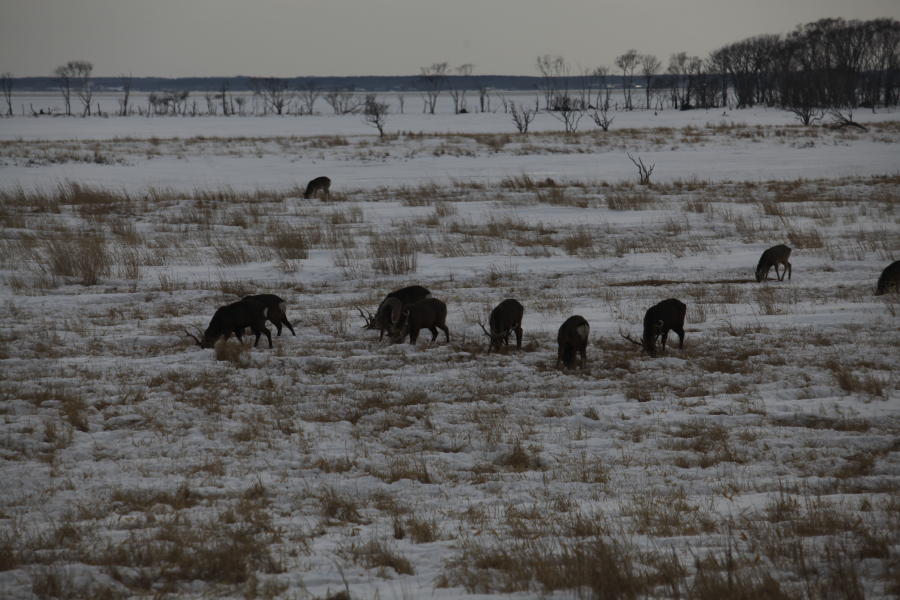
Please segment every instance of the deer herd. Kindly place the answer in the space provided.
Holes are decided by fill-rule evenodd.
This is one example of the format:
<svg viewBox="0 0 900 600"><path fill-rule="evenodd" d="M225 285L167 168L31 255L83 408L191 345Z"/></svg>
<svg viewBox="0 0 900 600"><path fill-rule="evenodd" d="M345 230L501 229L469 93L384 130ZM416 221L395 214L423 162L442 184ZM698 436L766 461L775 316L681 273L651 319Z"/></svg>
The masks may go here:
<svg viewBox="0 0 900 600"><path fill-rule="evenodd" d="M387 334L392 343L401 343L408 337L411 345L415 345L420 331L425 328L432 333L432 343L438 338L438 330L444 331L446 343L451 339L446 323L447 307L443 301L432 297L428 289L420 285L413 285L390 292L381 302L374 313L356 307L365 322L363 329L379 331L379 341ZM248 296L216 310L206 330L198 337L185 331L201 348L211 348L220 339L235 335L242 344L245 329L249 327L255 336L254 348L258 345L261 336L266 335L269 348L273 348L271 333L264 323L271 321L280 337L283 325L296 335L286 315L286 302L274 293ZM651 357L657 356L657 339L664 353L669 331L675 332L679 338L679 349L683 348L686 304L671 297L652 306L644 314L642 336L639 341L620 331L621 337L642 348ZM479 325L489 340L488 353L509 345L510 335L515 333L517 350L522 348L524 306L514 298L501 301L490 313L487 328L479 321ZM590 325L581 315L572 315L561 324L557 336L558 349L556 367L571 368L579 357L580 367L584 369ZM782 282L786 273L790 281L792 270L789 260L792 249L783 243L764 250L756 267L755 276L757 282L767 281L773 266L778 280ZM895 261L885 268L877 282L876 295L900 290L900 261ZM331 181L326 177L318 177L308 183L304 196L308 198L321 192L327 198Z"/></svg>

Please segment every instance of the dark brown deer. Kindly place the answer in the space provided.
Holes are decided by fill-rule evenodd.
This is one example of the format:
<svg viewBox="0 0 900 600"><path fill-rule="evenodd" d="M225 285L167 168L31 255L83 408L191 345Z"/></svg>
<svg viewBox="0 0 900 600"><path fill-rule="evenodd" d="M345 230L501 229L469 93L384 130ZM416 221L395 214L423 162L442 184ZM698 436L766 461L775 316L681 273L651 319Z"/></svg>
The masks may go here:
<svg viewBox="0 0 900 600"><path fill-rule="evenodd" d="M379 330L379 341L383 338L384 332L389 332L399 327L404 309L413 304L430 296L430 291L425 287L418 285L413 285L396 290L388 294L380 304L374 316L369 312L364 313L362 308L356 307L365 321L364 330Z"/></svg>
<svg viewBox="0 0 900 600"><path fill-rule="evenodd" d="M643 333L641 341L636 341L626 334L621 334L625 339L643 348L651 357L656 355L656 339L661 337L661 346L664 352L669 330L674 331L679 337L679 348L683 348L684 332L684 324L686 313L686 305L675 298L662 301L651 307L646 311L643 323Z"/></svg>
<svg viewBox="0 0 900 600"><path fill-rule="evenodd" d="M764 251L762 254L755 272L756 282L761 282L768 279L769 272L773 266L779 281L782 281L785 273L786 272L790 281L791 275L791 264L788 260L792 252L791 248L783 244L779 244ZM783 269L779 275L778 264L783 265Z"/></svg>
<svg viewBox="0 0 900 600"><path fill-rule="evenodd" d="M508 346L511 332L516 332L517 349L521 349L523 331L521 326L524 309L521 303L514 299L506 299L496 306L491 312L489 318L489 332L480 321L479 324L486 335L490 338L489 353L494 349L500 351L502 343Z"/></svg>
<svg viewBox="0 0 900 600"><path fill-rule="evenodd" d="M557 339L558 343L558 355L556 365L558 369L561 362L566 369L574 365L577 352L581 358L581 368L583 369L586 363L586 350L588 337L590 329L588 322L581 315L572 315L559 328Z"/></svg>
<svg viewBox="0 0 900 600"><path fill-rule="evenodd" d="M286 316L286 302L279 296L272 294L259 294L244 297L243 300L253 300L262 303L267 309L266 317L276 328L278 337L282 335L282 326L287 326L292 335L296 335L294 329Z"/></svg>
<svg viewBox="0 0 900 600"><path fill-rule="evenodd" d="M331 179L325 176L321 176L315 178L308 182L304 194L304 198L308 199L313 197L320 192L322 192L325 198L329 198Z"/></svg>
<svg viewBox="0 0 900 600"><path fill-rule="evenodd" d="M273 347L270 332L265 326L267 308L260 302L253 300L241 300L234 303L223 306L216 310L206 330L200 339L186 331L187 335L191 337L203 348L211 348L223 335L226 340L233 333L242 344L243 342L242 336L245 328L249 327L256 337L254 347L258 345L260 337L264 332L269 344L269 348Z"/></svg>
<svg viewBox="0 0 900 600"><path fill-rule="evenodd" d="M392 329L391 338L393 343L401 343L408 334L410 340L410 344L415 345L420 329L428 329L432 334L432 343L436 340L438 334L436 330L441 329L445 334L447 343L449 340L449 331L446 325L447 308L445 303L440 300L428 297L407 307L403 311L399 325Z"/></svg>
<svg viewBox="0 0 900 600"><path fill-rule="evenodd" d="M876 290L876 295L881 295L893 291L900 291L900 260L893 262L884 269L878 280Z"/></svg>

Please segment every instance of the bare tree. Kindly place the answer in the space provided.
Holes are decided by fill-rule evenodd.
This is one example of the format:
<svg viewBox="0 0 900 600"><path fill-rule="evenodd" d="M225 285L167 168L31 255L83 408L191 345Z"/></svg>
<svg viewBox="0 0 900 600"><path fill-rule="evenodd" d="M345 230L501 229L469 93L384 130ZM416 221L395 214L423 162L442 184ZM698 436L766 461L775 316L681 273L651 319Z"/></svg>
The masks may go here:
<svg viewBox="0 0 900 600"><path fill-rule="evenodd" d="M87 116L91 115L91 105L93 90L91 80L91 75L93 67L92 63L88 61L79 60L68 62L66 66L71 86L75 88L79 97L83 104L83 109L82 116Z"/></svg>
<svg viewBox="0 0 900 600"><path fill-rule="evenodd" d="M420 79L423 85L425 106L426 110L431 114L435 113L436 104L441 92L446 86L448 66L447 62L433 64L429 67L421 67Z"/></svg>
<svg viewBox="0 0 900 600"><path fill-rule="evenodd" d="M351 89L329 90L324 95L325 100L337 115L350 114L358 112L365 102Z"/></svg>
<svg viewBox="0 0 900 600"><path fill-rule="evenodd" d="M120 108L119 114L122 116L128 116L130 94L133 82L133 78L131 74L126 75L120 75L123 98L119 100Z"/></svg>
<svg viewBox="0 0 900 600"><path fill-rule="evenodd" d="M540 88L543 92L546 110L553 111L571 107L572 100L569 96L569 85L570 67L562 56L543 55L537 58L536 65L541 75Z"/></svg>
<svg viewBox="0 0 900 600"><path fill-rule="evenodd" d="M11 72L5 72L0 75L0 90L2 93L7 105L7 116L13 116L12 101L13 81Z"/></svg>
<svg viewBox="0 0 900 600"><path fill-rule="evenodd" d="M457 77L449 87L449 92L454 103L454 110L455 114L459 114L463 112L468 112L466 101L466 94L468 82L468 77L472 74L474 67L471 63L467 63L456 68Z"/></svg>
<svg viewBox="0 0 900 600"><path fill-rule="evenodd" d="M253 77L250 80L250 86L254 93L262 98L266 112L270 109L278 115L282 115L285 107L291 99L287 78L267 77L263 78Z"/></svg>
<svg viewBox="0 0 900 600"><path fill-rule="evenodd" d="M389 107L387 103L378 102L374 93L366 95L363 111L364 121L369 125L378 129L379 137L384 138L384 128Z"/></svg>
<svg viewBox="0 0 900 600"><path fill-rule="evenodd" d="M661 66L661 61L655 56L650 54L640 55L641 74L644 78L646 101L645 109L649 110L651 105L651 93L653 85L653 81Z"/></svg>
<svg viewBox="0 0 900 600"><path fill-rule="evenodd" d="M570 134L577 130L578 124L586 112L582 109L574 106L574 102L569 101L560 105L559 109L548 112L556 119L563 123L566 134Z"/></svg>
<svg viewBox="0 0 900 600"><path fill-rule="evenodd" d="M590 111L590 115L595 124L604 131L608 131L615 117L609 117L609 106L608 101Z"/></svg>
<svg viewBox="0 0 900 600"><path fill-rule="evenodd" d="M627 151L626 155L637 168L639 173L639 185L650 185L650 177L655 167L655 163L647 166L639 156L637 160Z"/></svg>
<svg viewBox="0 0 900 600"><path fill-rule="evenodd" d="M71 63L55 67L54 75L57 79L57 85L61 92L63 97L66 115L71 115L71 96L72 78L73 74L70 66Z"/></svg>
<svg viewBox="0 0 900 600"><path fill-rule="evenodd" d="M596 107L603 108L608 111L610 106L610 89L607 81L609 74L609 68L605 66L598 66L593 70L592 75L596 82L597 82L598 90L596 101Z"/></svg>
<svg viewBox="0 0 900 600"><path fill-rule="evenodd" d="M311 80L308 80L299 87L300 92L299 94L302 104L302 112L310 115L314 114L314 106L317 99L321 96L322 92L317 86L315 82Z"/></svg>
<svg viewBox="0 0 900 600"><path fill-rule="evenodd" d="M538 110L536 109L529 108L523 105L517 106L514 102L509 102L509 109L518 132L523 134L527 132L530 124L533 120Z"/></svg>
<svg viewBox="0 0 900 600"><path fill-rule="evenodd" d="M223 111L223 116L229 116L229 110L228 93L227 95L228 88L227 81L223 79L220 94L216 95L221 99Z"/></svg>
<svg viewBox="0 0 900 600"><path fill-rule="evenodd" d="M632 98L633 77L634 71L638 64L640 56L635 49L630 49L625 53L617 57L615 61L616 66L622 70L623 74L623 88L625 100L625 108L630 111L633 107Z"/></svg>

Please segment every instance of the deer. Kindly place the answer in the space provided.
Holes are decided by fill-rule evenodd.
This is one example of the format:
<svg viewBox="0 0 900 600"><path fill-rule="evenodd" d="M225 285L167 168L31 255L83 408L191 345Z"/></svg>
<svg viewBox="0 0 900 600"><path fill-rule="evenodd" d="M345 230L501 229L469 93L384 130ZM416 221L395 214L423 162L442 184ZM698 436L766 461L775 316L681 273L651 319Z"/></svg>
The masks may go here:
<svg viewBox="0 0 900 600"><path fill-rule="evenodd" d="M515 332L517 349L521 351L521 346L523 330L521 326L524 309L521 303L514 299L506 299L497 305L491 312L489 316L489 331L480 321L478 324L490 340L488 354L495 348L499 353L502 343L508 346L511 332Z"/></svg>
<svg viewBox="0 0 900 600"><path fill-rule="evenodd" d="M325 176L321 176L315 178L308 182L304 194L304 199L309 199L313 197L321 191L326 199L329 197L330 187L331 181L329 177Z"/></svg>
<svg viewBox="0 0 900 600"><path fill-rule="evenodd" d="M293 327L286 316L286 302L279 296L272 294L259 294L244 297L242 300L253 300L261 303L267 308L266 317L276 328L278 337L282 335L282 325L287 326L292 335L296 335Z"/></svg>
<svg viewBox="0 0 900 600"><path fill-rule="evenodd" d="M379 340L383 339L384 332L396 329L399 325L404 309L413 304L430 296L430 291L425 287L418 285L413 285L390 292L379 305L374 316L367 310L364 314L363 309L356 307L365 321L364 330L379 330Z"/></svg>
<svg viewBox="0 0 900 600"><path fill-rule="evenodd" d="M571 368L574 364L577 352L581 358L581 368L585 368L587 342L590 329L588 322L581 315L572 315L559 328L557 339L558 344L557 369L562 362L564 368Z"/></svg>
<svg viewBox="0 0 900 600"><path fill-rule="evenodd" d="M270 330L265 327L265 323L267 310L264 304L255 300L244 299L221 307L216 310L207 328L200 339L185 330L186 334L195 340L201 348L212 348L218 340L223 337L227 340L233 333L242 344L243 342L243 332L246 327L250 327L256 337L254 347L258 345L261 334L265 334L268 340L269 348L273 347Z"/></svg>
<svg viewBox="0 0 900 600"><path fill-rule="evenodd" d="M403 309L399 324L392 329L391 338L393 343L401 343L408 334L411 344L415 346L420 329L429 329L432 334L432 343L436 340L438 334L436 330L440 329L445 332L446 342L450 342L449 330L446 325L447 308L444 302L434 298L428 297L413 304Z"/></svg>
<svg viewBox="0 0 900 600"><path fill-rule="evenodd" d="M641 341L637 341L626 334L619 332L625 339L641 347L652 357L656 357L656 339L660 338L662 350L665 351L666 344L669 331L674 331L679 337L679 349L683 348L684 335L684 323L687 309L685 304L676 299L672 298L660 302L649 308L645 314L643 324L643 333Z"/></svg>
<svg viewBox="0 0 900 600"><path fill-rule="evenodd" d="M900 260L893 262L884 269L879 278L877 283L875 295L882 295L891 291L900 291Z"/></svg>
<svg viewBox="0 0 900 600"><path fill-rule="evenodd" d="M768 279L769 272L774 265L778 280L782 281L786 271L790 280L792 271L791 264L788 260L792 252L791 248L783 244L779 244L764 251L761 256L755 272L756 281L761 282ZM784 267L780 275L778 268L779 263Z"/></svg>

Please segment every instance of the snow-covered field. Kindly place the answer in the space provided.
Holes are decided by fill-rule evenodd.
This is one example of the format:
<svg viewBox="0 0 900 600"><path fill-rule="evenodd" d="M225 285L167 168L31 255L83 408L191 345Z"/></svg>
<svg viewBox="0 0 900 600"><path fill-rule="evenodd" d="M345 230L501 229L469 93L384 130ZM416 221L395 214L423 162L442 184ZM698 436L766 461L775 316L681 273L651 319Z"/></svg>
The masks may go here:
<svg viewBox="0 0 900 600"><path fill-rule="evenodd" d="M784 111L618 112L608 134L585 121L571 137L552 116L540 115L528 135L517 135L508 114L391 114L383 140L357 116L145 118L0 118L0 412L0 597L525 598L879 598L900 595L900 298L872 295L880 270L900 256L900 121L894 111L854 114L868 129L802 128ZM183 332L205 327L216 308L251 292L283 296L297 334L274 337L274 349L241 347L234 339L204 351ZM391 344L363 328L357 307L373 310L388 291L416 282L447 303L450 341ZM619 335L638 336L645 309L670 296L688 304L685 346L652 359ZM511 296L525 304L523 349L489 354L481 328L492 306ZM571 314L582 314L591 325L586 369L556 370L556 329ZM793 247L791 280L756 283L752 273L762 250L780 242ZM303 199L305 181L323 174L333 179L330 199ZM640 186L627 152L653 166L650 186Z"/></svg>

